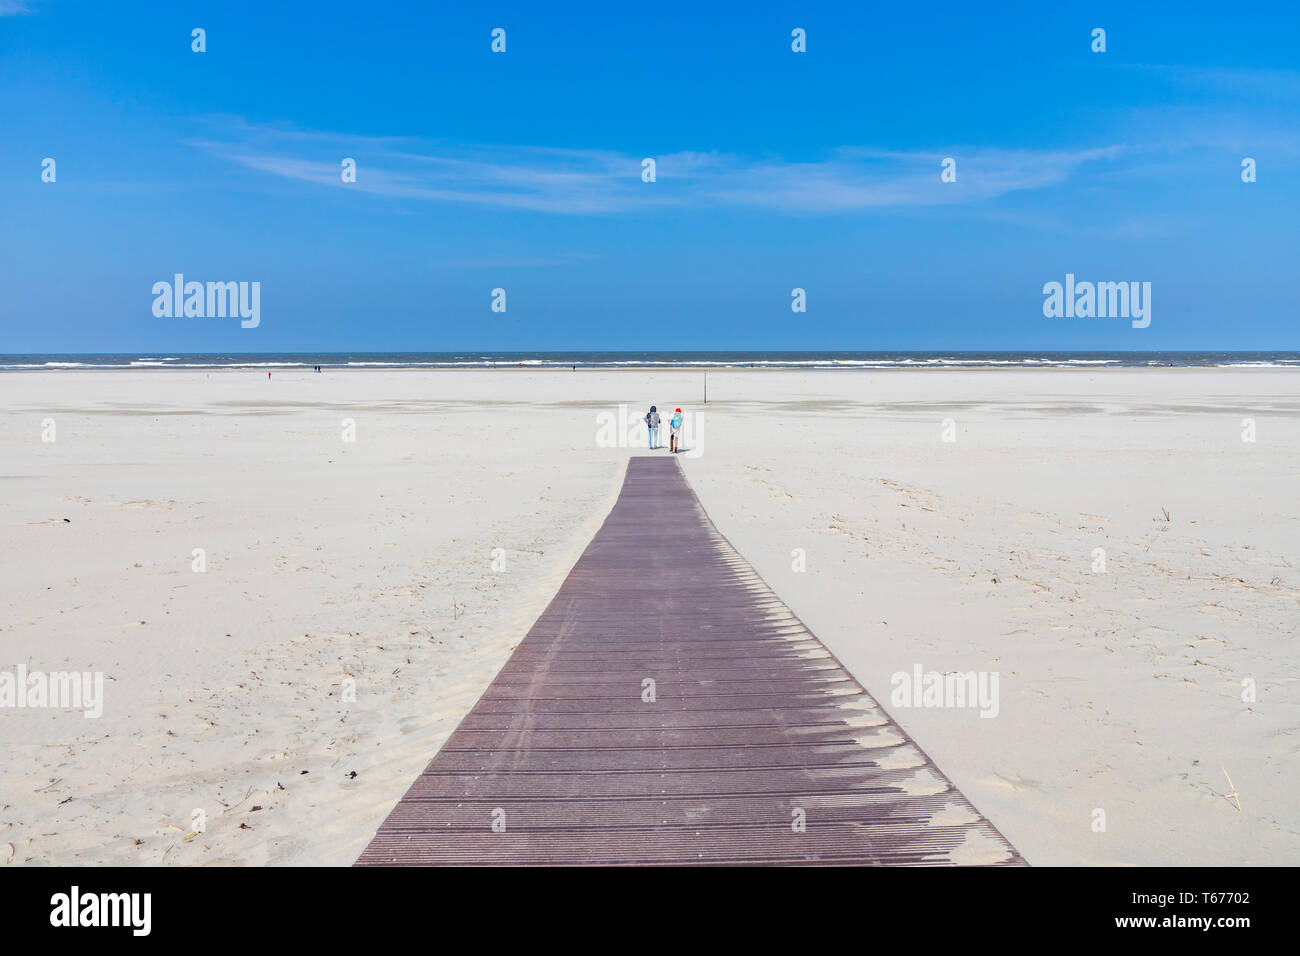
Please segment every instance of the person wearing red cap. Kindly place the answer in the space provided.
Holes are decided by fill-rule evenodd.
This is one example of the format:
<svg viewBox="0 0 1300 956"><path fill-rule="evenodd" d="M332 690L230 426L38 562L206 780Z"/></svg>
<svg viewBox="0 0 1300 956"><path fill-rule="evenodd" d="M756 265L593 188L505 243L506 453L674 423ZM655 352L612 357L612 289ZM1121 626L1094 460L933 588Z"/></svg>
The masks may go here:
<svg viewBox="0 0 1300 956"><path fill-rule="evenodd" d="M673 416L670 421L670 451L675 454L678 450L678 443L683 417L681 408L677 408Z"/></svg>

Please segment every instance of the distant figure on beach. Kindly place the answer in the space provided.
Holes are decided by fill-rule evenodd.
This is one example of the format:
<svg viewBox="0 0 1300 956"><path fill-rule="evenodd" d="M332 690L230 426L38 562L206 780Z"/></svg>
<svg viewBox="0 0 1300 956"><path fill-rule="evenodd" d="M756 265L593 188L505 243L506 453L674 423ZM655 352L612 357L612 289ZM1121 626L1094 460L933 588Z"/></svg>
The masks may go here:
<svg viewBox="0 0 1300 956"><path fill-rule="evenodd" d="M683 419L681 408L677 408L673 416L670 420L670 451L675 454L678 450L678 442Z"/></svg>
<svg viewBox="0 0 1300 956"><path fill-rule="evenodd" d="M650 410L645 416L645 421L648 427L649 443L649 448L652 450L658 447L658 431L661 420L656 407L652 405Z"/></svg>

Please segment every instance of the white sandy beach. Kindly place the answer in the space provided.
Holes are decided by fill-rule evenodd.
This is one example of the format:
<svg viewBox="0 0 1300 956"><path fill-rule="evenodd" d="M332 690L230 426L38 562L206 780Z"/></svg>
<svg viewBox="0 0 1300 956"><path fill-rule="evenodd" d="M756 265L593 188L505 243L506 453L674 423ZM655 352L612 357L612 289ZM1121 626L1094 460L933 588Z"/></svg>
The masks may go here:
<svg viewBox="0 0 1300 956"><path fill-rule="evenodd" d="M350 864L549 600L615 500L629 448L600 447L598 417L623 405L702 411L700 371L539 371L509 369L453 371L132 371L0 373L1 669L103 671L104 716L54 709L0 709L0 863L21 864ZM684 471L720 531L1033 865L1282 864L1300 860L1300 374L1277 369L831 371L710 371L708 408ZM924 670L999 672L999 715L988 720L971 709L890 707L891 674ZM1257 441L1242 442L1242 419L1254 419ZM206 551L206 572L192 571L194 548ZM807 571L792 571L792 550L805 551ZM1106 572L1094 573L1094 548L1105 549ZM1256 700L1242 701L1244 679L1254 680Z"/></svg>

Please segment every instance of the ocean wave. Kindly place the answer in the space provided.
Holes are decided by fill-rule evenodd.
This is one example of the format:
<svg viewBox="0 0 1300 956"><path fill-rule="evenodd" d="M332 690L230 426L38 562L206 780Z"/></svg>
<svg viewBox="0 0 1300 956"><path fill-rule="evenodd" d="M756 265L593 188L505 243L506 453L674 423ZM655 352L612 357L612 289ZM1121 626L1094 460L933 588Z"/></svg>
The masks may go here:
<svg viewBox="0 0 1300 956"><path fill-rule="evenodd" d="M0 370L126 369L219 370L308 370L317 365L326 370L473 369L567 370L575 366L587 370L656 369L852 370L1011 369L1070 369L1183 367L1300 369L1300 352L1100 353L1024 353L1004 352L931 353L881 352L810 353L783 352L757 353L521 353L516 355L476 353L287 353L283 355L247 353L168 356L53 354L0 354Z"/></svg>
<svg viewBox="0 0 1300 956"><path fill-rule="evenodd" d="M1296 362L1278 361L1279 362L1251 362L1221 363L1218 367L1241 368L1295 368L1300 367L1300 362Z"/></svg>

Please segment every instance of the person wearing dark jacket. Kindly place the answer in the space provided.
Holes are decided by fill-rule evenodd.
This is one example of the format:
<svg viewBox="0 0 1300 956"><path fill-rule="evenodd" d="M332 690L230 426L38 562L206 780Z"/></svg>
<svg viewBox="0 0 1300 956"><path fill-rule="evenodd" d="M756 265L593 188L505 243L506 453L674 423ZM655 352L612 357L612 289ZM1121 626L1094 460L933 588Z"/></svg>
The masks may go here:
<svg viewBox="0 0 1300 956"><path fill-rule="evenodd" d="M646 415L644 419L648 427L649 447L652 450L658 447L658 431L660 423L660 417L655 406L651 406L650 410Z"/></svg>

